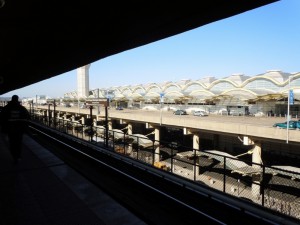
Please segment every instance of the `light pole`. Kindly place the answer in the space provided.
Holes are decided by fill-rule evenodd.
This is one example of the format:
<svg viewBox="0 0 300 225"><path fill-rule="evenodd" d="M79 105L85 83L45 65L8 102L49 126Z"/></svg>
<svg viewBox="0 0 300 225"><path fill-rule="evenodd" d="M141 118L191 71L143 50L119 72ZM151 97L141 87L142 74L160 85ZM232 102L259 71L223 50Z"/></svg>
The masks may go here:
<svg viewBox="0 0 300 225"><path fill-rule="evenodd" d="M37 96L39 95L36 95L35 101L35 105L36 107L35 108L37 109Z"/></svg>
<svg viewBox="0 0 300 225"><path fill-rule="evenodd" d="M164 101L164 93L161 93L160 96L160 125L162 125L162 108Z"/></svg>
<svg viewBox="0 0 300 225"><path fill-rule="evenodd" d="M98 104L97 109L97 115L101 114L100 113L100 104ZM99 95L100 97L99 91L99 87L97 90L97 101L99 101Z"/></svg>
<svg viewBox="0 0 300 225"><path fill-rule="evenodd" d="M288 95L288 99L287 114L287 132L286 143L290 142L289 141L289 129L290 113L290 105L293 104L294 99L293 98L293 92L290 88L291 75L290 77L289 75L289 80Z"/></svg>

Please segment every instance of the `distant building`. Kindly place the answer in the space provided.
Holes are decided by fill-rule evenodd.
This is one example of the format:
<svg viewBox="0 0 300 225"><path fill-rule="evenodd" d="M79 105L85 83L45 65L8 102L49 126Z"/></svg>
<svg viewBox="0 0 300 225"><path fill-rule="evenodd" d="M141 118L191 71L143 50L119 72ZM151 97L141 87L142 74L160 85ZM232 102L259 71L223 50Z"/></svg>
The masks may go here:
<svg viewBox="0 0 300 225"><path fill-rule="evenodd" d="M77 69L77 97L81 98L85 98L89 97L89 72L90 64L89 64L87 65L86 65Z"/></svg>
<svg viewBox="0 0 300 225"><path fill-rule="evenodd" d="M143 108L150 105L159 109L162 96L164 105L175 108L189 109L203 109L211 113L222 113L231 114L235 113L246 114L253 114L257 113L268 114L270 113L283 116L287 114L288 95L291 90L293 94L293 104L290 104L290 113L295 117L300 117L300 72L294 73L288 73L277 70L269 70L264 73L253 76L247 76L243 74L233 74L227 77L218 79L212 76L193 80L186 79L175 82L152 83L135 85L120 86L101 88L89 91L93 94L88 97L94 98L97 97L102 98L106 98L109 92L114 94L110 96L110 100L117 105L121 104L128 107L134 106L139 108ZM71 93L64 94L71 97L75 93Z"/></svg>

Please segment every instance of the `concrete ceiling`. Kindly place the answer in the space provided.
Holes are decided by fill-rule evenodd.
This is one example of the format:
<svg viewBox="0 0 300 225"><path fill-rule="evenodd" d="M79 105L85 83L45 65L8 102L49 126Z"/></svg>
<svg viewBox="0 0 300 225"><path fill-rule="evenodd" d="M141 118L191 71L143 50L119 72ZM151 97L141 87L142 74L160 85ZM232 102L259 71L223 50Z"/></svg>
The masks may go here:
<svg viewBox="0 0 300 225"><path fill-rule="evenodd" d="M0 11L0 95L61 74L109 56L193 29L261 6L278 1L279 0L214 0L192 1L170 1L163 5L161 1L128 1L58 0L26 0L20 1L10 0L0 0L0 6L5 2Z"/></svg>

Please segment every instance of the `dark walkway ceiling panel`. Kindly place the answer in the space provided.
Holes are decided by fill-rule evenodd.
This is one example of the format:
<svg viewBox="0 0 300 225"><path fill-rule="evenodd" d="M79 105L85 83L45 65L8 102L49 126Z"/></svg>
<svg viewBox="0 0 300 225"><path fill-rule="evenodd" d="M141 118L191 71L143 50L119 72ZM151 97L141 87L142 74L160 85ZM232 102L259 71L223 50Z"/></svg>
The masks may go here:
<svg viewBox="0 0 300 225"><path fill-rule="evenodd" d="M193 29L273 2L278 0L215 0L193 1L170 1L164 5L159 1L127 1L57 0L26 0L22 1L8 0L0 0L5 1L5 5L0 9L0 95L8 92L61 74L109 56Z"/></svg>

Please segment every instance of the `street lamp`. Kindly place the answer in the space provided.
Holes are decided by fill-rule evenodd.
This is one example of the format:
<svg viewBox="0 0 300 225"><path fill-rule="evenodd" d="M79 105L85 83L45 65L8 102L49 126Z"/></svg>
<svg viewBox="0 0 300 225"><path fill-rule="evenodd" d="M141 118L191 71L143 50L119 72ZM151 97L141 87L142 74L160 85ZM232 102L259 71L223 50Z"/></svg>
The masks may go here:
<svg viewBox="0 0 300 225"><path fill-rule="evenodd" d="M160 93L160 125L162 125L162 108L164 101L164 93Z"/></svg>
<svg viewBox="0 0 300 225"><path fill-rule="evenodd" d="M291 90L290 85L291 80L291 76L289 76L289 81L288 94L288 98L287 113L287 132L286 143L290 142L289 141L289 129L290 113L290 105L293 105L294 103L294 97L293 90Z"/></svg>

